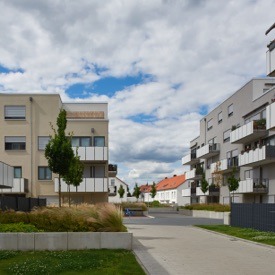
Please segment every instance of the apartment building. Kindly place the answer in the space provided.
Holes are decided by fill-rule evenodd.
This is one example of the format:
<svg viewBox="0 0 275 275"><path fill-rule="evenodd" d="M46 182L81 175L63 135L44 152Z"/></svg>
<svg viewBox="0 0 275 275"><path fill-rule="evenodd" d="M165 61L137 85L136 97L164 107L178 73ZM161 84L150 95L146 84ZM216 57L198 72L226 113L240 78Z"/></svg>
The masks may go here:
<svg viewBox="0 0 275 275"><path fill-rule="evenodd" d="M76 203L84 202L89 203L108 202L108 175L110 166L110 172L113 177L116 173L113 166L108 164L109 157L108 142L108 108L107 103L63 103L59 94L0 94L0 108L1 112L0 123L0 138L1 142L0 151L0 160L6 164L13 167L13 187L8 189L4 188L0 189L2 194L29 197L37 197L46 198L48 204L58 202L58 181L56 175L51 173L47 165L47 161L44 156L45 147L49 140L49 135L53 134L50 123L56 128L56 120L61 108L67 110L67 133L73 133L72 141L72 145L74 152L78 147L78 154L84 165L84 169L83 180L78 187L68 186L63 180L61 184L62 201L67 203L69 192L72 201Z"/></svg>
<svg viewBox="0 0 275 275"><path fill-rule="evenodd" d="M200 135L190 142L190 153L182 158L182 165L190 165L190 171L186 172L186 179L190 182L184 189L182 194L186 203L220 202L225 204L229 202L229 193L227 183L228 178L233 172L236 178L240 179L238 190L235 191L235 202L250 202L261 203L259 202L271 203L275 202L275 84L275 77L269 77L265 78L255 78L248 82L230 97L204 117L200 122ZM209 190L204 194L201 190L200 185L203 174L210 185Z"/></svg>

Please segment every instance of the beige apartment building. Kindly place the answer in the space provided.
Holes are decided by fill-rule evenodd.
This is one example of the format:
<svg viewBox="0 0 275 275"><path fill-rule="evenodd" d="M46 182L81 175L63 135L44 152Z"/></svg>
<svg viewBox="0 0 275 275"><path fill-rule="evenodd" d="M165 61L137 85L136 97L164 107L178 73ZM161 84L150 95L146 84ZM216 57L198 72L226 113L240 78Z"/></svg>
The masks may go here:
<svg viewBox="0 0 275 275"><path fill-rule="evenodd" d="M49 140L49 135L53 134L50 123L56 128L56 120L61 108L67 110L67 133L73 133L72 141L72 145L74 152L78 147L78 154L84 165L84 169L83 180L78 187L69 187L63 180L61 186L62 201L67 203L69 191L73 202L78 203L84 202L89 203L108 202L108 180L109 166L111 171L112 176L116 174L116 166L108 164L109 157L108 142L108 107L107 103L63 103L59 94L0 94L0 108L1 112L0 123L0 138L1 142L0 151L0 161L6 165L13 167L13 187L0 189L1 194L17 196L46 198L48 204L58 202L58 184L56 175L51 173L48 167L44 154L46 145Z"/></svg>

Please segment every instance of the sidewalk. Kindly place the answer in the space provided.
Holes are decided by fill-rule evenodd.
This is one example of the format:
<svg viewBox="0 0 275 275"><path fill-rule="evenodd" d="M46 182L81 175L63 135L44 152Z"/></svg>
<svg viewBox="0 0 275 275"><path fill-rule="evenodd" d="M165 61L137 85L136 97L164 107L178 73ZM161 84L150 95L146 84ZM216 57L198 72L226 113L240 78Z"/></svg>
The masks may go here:
<svg viewBox="0 0 275 275"><path fill-rule="evenodd" d="M176 275L199 275L203 274L220 275L232 275L275 274L275 248L271 248L240 240L233 237L220 235L198 228L190 226L167 226L127 224L128 231L133 233L135 238L134 243L134 252L137 257L149 274L156 275L165 275L169 274Z"/></svg>

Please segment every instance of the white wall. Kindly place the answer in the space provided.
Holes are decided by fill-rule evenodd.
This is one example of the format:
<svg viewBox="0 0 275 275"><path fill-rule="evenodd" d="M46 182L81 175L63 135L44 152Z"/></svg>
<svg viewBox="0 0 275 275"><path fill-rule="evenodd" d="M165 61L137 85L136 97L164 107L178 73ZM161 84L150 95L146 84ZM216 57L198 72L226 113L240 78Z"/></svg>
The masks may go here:
<svg viewBox="0 0 275 275"><path fill-rule="evenodd" d="M126 202L127 200L127 184L126 184L118 178L116 177L110 177L109 180L109 189L111 189L111 181L112 179L115 180L116 191L116 195L114 196L108 196L108 202L113 203L117 203ZM123 198L120 198L118 191L120 187L120 185L122 185L125 191Z"/></svg>

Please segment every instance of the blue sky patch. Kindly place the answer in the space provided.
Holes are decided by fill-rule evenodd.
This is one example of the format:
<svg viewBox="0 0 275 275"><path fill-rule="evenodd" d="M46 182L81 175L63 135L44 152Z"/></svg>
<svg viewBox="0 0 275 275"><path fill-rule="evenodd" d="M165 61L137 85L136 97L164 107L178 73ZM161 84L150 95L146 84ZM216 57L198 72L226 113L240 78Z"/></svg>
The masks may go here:
<svg viewBox="0 0 275 275"><path fill-rule="evenodd" d="M24 73L24 70L20 68L16 69L10 69L1 65L0 66L0 73L15 73L17 72Z"/></svg>
<svg viewBox="0 0 275 275"><path fill-rule="evenodd" d="M130 119L135 122L138 123L144 123L153 122L157 120L155 116L152 115L140 114L138 115L137 115L129 117L129 119Z"/></svg>
<svg viewBox="0 0 275 275"><path fill-rule="evenodd" d="M203 105L201 106L200 106L199 110L199 114L205 116L207 113L208 115L208 106L207 105Z"/></svg>

